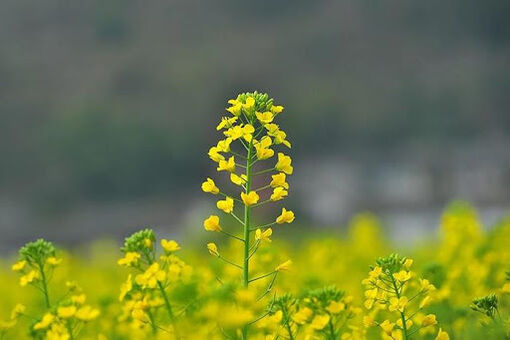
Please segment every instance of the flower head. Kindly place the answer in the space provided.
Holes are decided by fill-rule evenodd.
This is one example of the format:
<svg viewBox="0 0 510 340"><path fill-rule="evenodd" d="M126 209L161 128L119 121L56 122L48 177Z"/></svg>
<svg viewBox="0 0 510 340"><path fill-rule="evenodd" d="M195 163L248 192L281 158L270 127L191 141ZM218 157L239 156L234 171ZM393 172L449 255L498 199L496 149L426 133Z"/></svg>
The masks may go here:
<svg viewBox="0 0 510 340"><path fill-rule="evenodd" d="M215 243L208 243L207 246L207 248L209 252L211 255L219 257L219 254L218 249Z"/></svg>
<svg viewBox="0 0 510 340"><path fill-rule="evenodd" d="M246 206L251 206L259 202L259 196L256 191L251 191L248 193L241 192L241 198L243 202Z"/></svg>
<svg viewBox="0 0 510 340"><path fill-rule="evenodd" d="M283 199L288 195L288 191L286 190L282 187L277 187L275 188L274 188L273 192L270 198L271 201L278 201Z"/></svg>
<svg viewBox="0 0 510 340"><path fill-rule="evenodd" d="M118 265L123 266L129 266L136 265L141 256L138 252L127 252L124 257L118 260Z"/></svg>
<svg viewBox="0 0 510 340"><path fill-rule="evenodd" d="M207 231L214 231L218 232L222 231L222 229L219 222L219 217L215 215L212 215L204 221L204 229Z"/></svg>
<svg viewBox="0 0 510 340"><path fill-rule="evenodd" d="M162 239L161 241L161 245L165 252L171 253L181 249L178 243L174 240L168 240Z"/></svg>
<svg viewBox="0 0 510 340"><path fill-rule="evenodd" d="M287 156L282 153L278 153L278 160L276 165L275 166L276 170L279 171L283 172L289 175L293 173L293 168L291 164L292 160L289 156Z"/></svg>
<svg viewBox="0 0 510 340"><path fill-rule="evenodd" d="M219 200L217 203L217 208L223 211L228 214L230 214L233 210L234 206L234 202L232 198L228 197L226 197L225 200Z"/></svg>
<svg viewBox="0 0 510 340"><path fill-rule="evenodd" d="M215 195L216 195L220 192L218 187L216 186L214 181L210 178L206 178L208 179L203 183L202 184L202 190L207 193L211 193Z"/></svg>
<svg viewBox="0 0 510 340"><path fill-rule="evenodd" d="M255 235L255 240L260 241L264 241L271 242L271 240L270 238L273 232L271 228L267 228L267 229L263 231L260 228L256 230Z"/></svg>
<svg viewBox="0 0 510 340"><path fill-rule="evenodd" d="M272 175L272 180L270 184L271 187L274 188L281 187L285 189L289 189L289 185L286 181L286 174L284 173L279 173L275 175Z"/></svg>
<svg viewBox="0 0 510 340"><path fill-rule="evenodd" d="M282 208L282 212L281 212L280 216L277 217L276 222L278 224L288 223L292 223L294 221L295 217L293 212L289 210L288 212L285 208Z"/></svg>

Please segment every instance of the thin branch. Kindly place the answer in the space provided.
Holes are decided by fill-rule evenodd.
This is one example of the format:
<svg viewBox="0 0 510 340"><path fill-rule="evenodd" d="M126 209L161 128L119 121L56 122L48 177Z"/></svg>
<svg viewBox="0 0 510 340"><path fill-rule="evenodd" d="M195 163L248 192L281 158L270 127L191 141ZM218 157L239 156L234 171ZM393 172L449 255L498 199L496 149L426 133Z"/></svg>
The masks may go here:
<svg viewBox="0 0 510 340"><path fill-rule="evenodd" d="M263 170L253 173L254 176L261 175L275 170L274 166L273 168L271 168Z"/></svg>
<svg viewBox="0 0 510 340"><path fill-rule="evenodd" d="M244 203L241 200L231 196L232 195L228 195L225 193L220 191L219 194L225 196L223 197L228 197L233 199L235 201L239 203Z"/></svg>
<svg viewBox="0 0 510 340"><path fill-rule="evenodd" d="M257 277L253 279L250 279L249 282L253 282L264 278L269 276L272 275L278 271L272 271L272 272L265 274L261 276Z"/></svg>
<svg viewBox="0 0 510 340"><path fill-rule="evenodd" d="M273 222L263 225L252 228L251 230L254 231L258 229L264 229L272 226L276 224L276 222Z"/></svg>
<svg viewBox="0 0 510 340"><path fill-rule="evenodd" d="M255 191L257 192L260 191L264 190L271 187L271 185L269 184L267 185L254 190Z"/></svg>
<svg viewBox="0 0 510 340"><path fill-rule="evenodd" d="M252 205L252 208L260 206L265 204L271 202L271 199L267 199L267 200L260 202L256 204Z"/></svg>
<svg viewBox="0 0 510 340"><path fill-rule="evenodd" d="M232 212L230 214L243 226L244 226L244 222L237 216Z"/></svg>
<svg viewBox="0 0 510 340"><path fill-rule="evenodd" d="M243 267L227 259L220 255L217 257L219 258L225 262L238 268L242 270L243 268Z"/></svg>
<svg viewBox="0 0 510 340"><path fill-rule="evenodd" d="M234 235L223 230L220 231L220 232L230 237L238 240L244 243L245 242L244 239L241 238Z"/></svg>
<svg viewBox="0 0 510 340"><path fill-rule="evenodd" d="M256 300L259 301L272 290L273 287L275 282L278 275L278 272L275 272L275 274L273 278L266 289L266 291Z"/></svg>

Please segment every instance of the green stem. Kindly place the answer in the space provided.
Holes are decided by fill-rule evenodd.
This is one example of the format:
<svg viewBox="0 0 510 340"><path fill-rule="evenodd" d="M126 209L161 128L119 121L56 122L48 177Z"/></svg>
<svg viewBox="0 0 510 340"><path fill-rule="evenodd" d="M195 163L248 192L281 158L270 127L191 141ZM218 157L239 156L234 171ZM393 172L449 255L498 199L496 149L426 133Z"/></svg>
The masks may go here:
<svg viewBox="0 0 510 340"><path fill-rule="evenodd" d="M335 331L331 318L331 317L330 315L329 326L330 330L331 340L335 340L335 335L336 337Z"/></svg>
<svg viewBox="0 0 510 340"><path fill-rule="evenodd" d="M72 329L70 320L68 320L66 326L69 334L69 338L70 340L74 340L73 330Z"/></svg>
<svg viewBox="0 0 510 340"><path fill-rule="evenodd" d="M402 323L403 339L403 340L407 340L408 339L408 335L406 321L405 313L404 312L400 312L401 319ZM395 280L392 275L391 278L395 292L397 298L400 299L400 295L399 290L396 284Z"/></svg>
<svg viewBox="0 0 510 340"><path fill-rule="evenodd" d="M41 263L38 264L40 273L41 274L42 288L44 295L46 308L48 309L51 307L50 302L47 284L46 276L44 270L44 265Z"/></svg>
<svg viewBox="0 0 510 340"><path fill-rule="evenodd" d="M283 312L285 319L285 321L284 321L287 332L289 336L289 340L294 340L294 338L291 327L289 321L289 317L288 312L286 307L283 308Z"/></svg>
<svg viewBox="0 0 510 340"><path fill-rule="evenodd" d="M174 332L177 339L181 338L180 337L176 326L175 317L173 313L172 308L165 290L161 282L159 280L158 282L158 286L163 297L167 311L174 329Z"/></svg>
<svg viewBox="0 0 510 340"><path fill-rule="evenodd" d="M244 243L243 266L243 283L244 287L248 287L250 281L249 278L250 244L250 207L245 204L244 215ZM251 163L253 148L253 141L251 141L247 150L246 173L247 178L245 191L248 195L251 189L252 173L252 163ZM248 325L245 325L242 330L242 339L245 340L248 338Z"/></svg>
<svg viewBox="0 0 510 340"><path fill-rule="evenodd" d="M154 317L149 308L147 311L147 314L149 318L152 329L153 334L156 334L157 332L157 326L155 324Z"/></svg>

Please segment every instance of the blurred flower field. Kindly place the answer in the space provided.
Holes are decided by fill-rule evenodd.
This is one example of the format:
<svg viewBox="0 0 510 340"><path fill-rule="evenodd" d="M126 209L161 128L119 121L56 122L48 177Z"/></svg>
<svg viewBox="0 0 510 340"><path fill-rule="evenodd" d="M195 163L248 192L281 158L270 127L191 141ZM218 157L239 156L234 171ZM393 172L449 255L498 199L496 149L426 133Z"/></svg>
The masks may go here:
<svg viewBox="0 0 510 340"><path fill-rule="evenodd" d="M217 166L219 188L213 178L207 178L202 185L203 192L220 198L216 203L219 213L206 217L203 227L214 240L199 247L174 240L161 238L151 229L143 229L127 237L119 250L116 245L103 242L92 244L86 254L73 255L45 240L31 242L21 248L17 259L4 259L0 264L0 339L244 339L438 339L504 339L510 337L510 218L503 217L496 226L484 228L471 204L459 201L451 203L441 216L438 232L414 247L389 243L376 216L366 213L353 217L344 235L321 232L309 227L292 229L295 216L292 211L279 205L291 190L286 178L293 174L292 159L286 154L291 146L286 134L274 121L285 110L266 95L255 92L242 94L230 100L227 110L232 116L222 118L217 128L225 137L209 150L209 156ZM278 214L272 222L259 224L256 208L267 204L277 208ZM282 236L292 231L300 242L291 242Z"/></svg>
<svg viewBox="0 0 510 340"><path fill-rule="evenodd" d="M168 290L182 338L191 339L212 339L235 338L239 327L265 313L269 307L274 296L278 298L291 294L295 302L290 309L290 323L296 339L329 339L328 335L314 329L315 315L324 311L314 310L308 317L301 312L308 306L307 296L317 290L333 286L341 292L339 302L347 307L339 312L344 318L346 311L353 316L339 326L336 339L372 339L387 338L380 327L367 325L367 316L382 322L387 319L394 324L397 320L395 313L375 307L369 310L365 307L367 299L362 281L366 278L376 258L392 253L393 249L385 239L376 216L367 213L355 216L351 221L346 235L339 238L309 234L298 247L291 247L283 241L275 241L269 248L261 249L262 255L254 264L254 270L290 258L293 262L290 270L279 276L268 300L256 302L256 296L239 286L237 269L223 263L218 263L202 249L187 249L185 245L174 254L186 262L169 285ZM484 232L475 210L468 203L454 202L444 211L439 228L440 238L436 241L424 242L423 246L400 252L414 260L411 268L412 276L425 278L437 288L430 292L430 302L410 319L419 326L425 315L435 314L438 324L422 328L411 337L418 339L434 339L440 328L448 332L451 339L503 339L508 336L510 285L508 274L510 259L510 219L504 219L488 232ZM49 291L55 303L69 296L67 282L77 282L86 296L86 303L101 312L94 320L82 324L75 337L81 339L128 339L151 338L153 333L150 325L130 316L126 317L127 303L119 301L121 287L127 276L126 271L116 264L122 253L111 243L99 242L90 246L86 257L77 257L58 249L56 255L64 260L53 271ZM0 310L3 339L29 339L29 330L45 312L44 299L38 290L31 287L21 287L19 274L11 270L12 261L4 260L1 266L0 290L2 298ZM250 326L250 334L257 339L289 338L277 312ZM498 297L497 314L493 317L472 310L473 299L494 294ZM156 307L157 324L163 329L157 329L154 336L158 339L173 339L172 326L162 307ZM234 256L240 246L233 242L222 247L225 256ZM26 310L11 323L11 312L18 303L26 306ZM256 286L256 294L263 294L264 285Z"/></svg>

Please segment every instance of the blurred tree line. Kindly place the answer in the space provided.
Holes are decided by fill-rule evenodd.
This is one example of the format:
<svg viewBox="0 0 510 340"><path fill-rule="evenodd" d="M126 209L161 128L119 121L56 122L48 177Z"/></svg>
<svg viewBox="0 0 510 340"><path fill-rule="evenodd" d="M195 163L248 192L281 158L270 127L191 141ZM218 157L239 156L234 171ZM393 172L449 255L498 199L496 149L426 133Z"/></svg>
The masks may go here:
<svg viewBox="0 0 510 340"><path fill-rule="evenodd" d="M5 0L0 3L0 196L18 197L49 210L85 200L115 200L184 191L194 188L210 167L206 154L207 148L216 138L212 132L227 99L240 91L257 89L268 92L286 107L284 123L295 146L293 153L298 159L312 152L361 152L365 150L381 150L406 143L430 145L509 134L510 42L510 2L502 0L402 1L306 1L302 0L214 1L168 1L100 0L81 2Z"/></svg>

